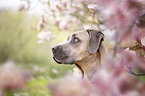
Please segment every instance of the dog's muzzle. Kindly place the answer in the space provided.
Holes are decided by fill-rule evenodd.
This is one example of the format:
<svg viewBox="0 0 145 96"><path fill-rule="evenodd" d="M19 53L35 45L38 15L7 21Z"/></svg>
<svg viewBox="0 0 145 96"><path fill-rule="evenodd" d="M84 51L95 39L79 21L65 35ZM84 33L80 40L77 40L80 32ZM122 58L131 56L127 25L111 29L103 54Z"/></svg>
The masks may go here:
<svg viewBox="0 0 145 96"><path fill-rule="evenodd" d="M66 53L64 51L63 53L63 48L59 45L57 46L56 46L52 48L53 58L58 64L60 64L64 63L64 62L68 57Z"/></svg>

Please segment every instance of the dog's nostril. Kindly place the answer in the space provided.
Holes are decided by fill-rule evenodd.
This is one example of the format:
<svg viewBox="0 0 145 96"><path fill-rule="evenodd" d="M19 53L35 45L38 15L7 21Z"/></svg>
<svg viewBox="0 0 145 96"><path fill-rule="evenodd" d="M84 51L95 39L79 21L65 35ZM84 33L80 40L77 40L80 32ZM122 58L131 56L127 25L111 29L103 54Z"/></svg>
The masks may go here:
<svg viewBox="0 0 145 96"><path fill-rule="evenodd" d="M52 52L55 53L58 49L57 45L56 47L54 47L52 48Z"/></svg>

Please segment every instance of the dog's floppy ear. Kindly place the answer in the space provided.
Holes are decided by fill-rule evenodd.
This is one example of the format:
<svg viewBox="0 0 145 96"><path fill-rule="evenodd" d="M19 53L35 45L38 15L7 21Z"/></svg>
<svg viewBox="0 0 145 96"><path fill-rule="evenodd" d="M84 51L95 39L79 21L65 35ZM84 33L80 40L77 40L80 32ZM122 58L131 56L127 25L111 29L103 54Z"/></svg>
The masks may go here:
<svg viewBox="0 0 145 96"><path fill-rule="evenodd" d="M96 52L99 48L101 44L104 39L104 34L103 33L96 30L92 30L88 29L87 31L89 35L89 40L88 49L90 54L92 54L96 53Z"/></svg>

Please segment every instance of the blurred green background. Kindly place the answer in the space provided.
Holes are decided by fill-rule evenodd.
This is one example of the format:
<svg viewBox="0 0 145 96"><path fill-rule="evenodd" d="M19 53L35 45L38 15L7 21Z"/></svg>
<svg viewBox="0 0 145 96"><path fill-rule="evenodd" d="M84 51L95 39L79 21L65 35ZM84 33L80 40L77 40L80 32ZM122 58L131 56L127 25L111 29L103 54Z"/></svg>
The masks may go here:
<svg viewBox="0 0 145 96"><path fill-rule="evenodd" d="M33 74L32 78L28 84L23 90L15 91L7 91L5 92L5 96L50 96L48 89L47 91L47 86L49 82L53 82L54 80L55 79L66 74L71 70L72 70L73 66L67 65L59 65L54 62L52 58L51 47L52 47L63 41L64 41L65 37L70 33L67 33L62 30L57 29L55 26L48 26L49 30L54 33L53 34L53 35L57 34L57 36L52 38L54 39L41 44L36 43L38 42L37 34L39 33L36 27L38 23L40 18L33 15L29 15L24 12L19 12L4 10L0 10L0 62L1 66L7 62L10 61L16 64L16 66L22 67L22 68L30 70Z"/></svg>

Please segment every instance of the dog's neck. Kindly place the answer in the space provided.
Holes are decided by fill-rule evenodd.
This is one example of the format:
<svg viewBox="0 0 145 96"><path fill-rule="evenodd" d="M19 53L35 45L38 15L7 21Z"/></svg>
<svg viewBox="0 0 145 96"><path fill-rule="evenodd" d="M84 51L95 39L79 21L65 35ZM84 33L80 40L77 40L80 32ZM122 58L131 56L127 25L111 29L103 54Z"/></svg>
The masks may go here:
<svg viewBox="0 0 145 96"><path fill-rule="evenodd" d="M85 73L86 74L88 79L91 79L94 74L99 70L101 69L102 65L102 60L103 60L106 49L107 48L103 45L101 45L98 51L94 54L90 55L82 60L76 63L82 68L82 69Z"/></svg>

